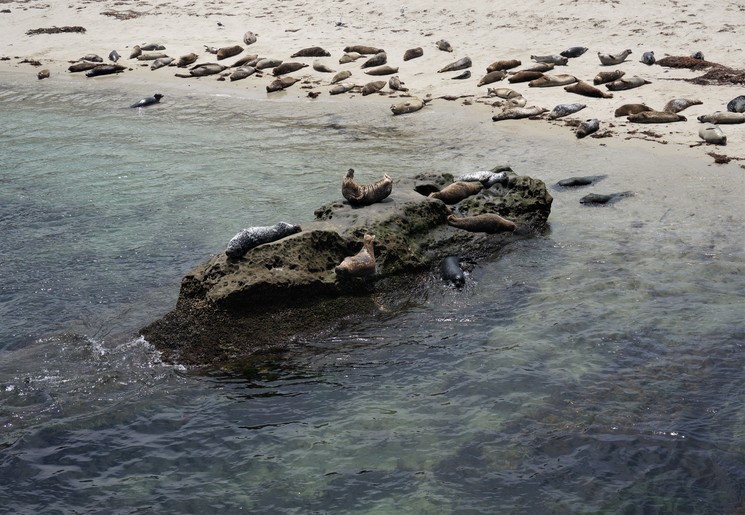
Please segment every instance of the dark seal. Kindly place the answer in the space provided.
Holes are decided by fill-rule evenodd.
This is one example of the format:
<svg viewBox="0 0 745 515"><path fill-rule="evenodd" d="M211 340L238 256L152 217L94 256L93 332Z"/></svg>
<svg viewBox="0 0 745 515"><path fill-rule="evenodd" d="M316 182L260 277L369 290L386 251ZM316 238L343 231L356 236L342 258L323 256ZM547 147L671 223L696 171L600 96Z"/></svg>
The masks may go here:
<svg viewBox="0 0 745 515"><path fill-rule="evenodd" d="M134 108L143 107L155 104L160 102L160 100L165 95L159 94L161 93L157 93L152 96L144 98L131 105L130 104L130 108Z"/></svg>
<svg viewBox="0 0 745 515"><path fill-rule="evenodd" d="M459 258L455 256L448 256L441 261L439 268L441 278L457 287L462 287L465 283L465 275L461 267Z"/></svg>
<svg viewBox="0 0 745 515"><path fill-rule="evenodd" d="M260 245L276 241L296 233L301 232L301 227L284 222L280 222L271 226L259 226L243 229L230 240L225 251L226 255L231 258L237 258L242 256L249 250Z"/></svg>

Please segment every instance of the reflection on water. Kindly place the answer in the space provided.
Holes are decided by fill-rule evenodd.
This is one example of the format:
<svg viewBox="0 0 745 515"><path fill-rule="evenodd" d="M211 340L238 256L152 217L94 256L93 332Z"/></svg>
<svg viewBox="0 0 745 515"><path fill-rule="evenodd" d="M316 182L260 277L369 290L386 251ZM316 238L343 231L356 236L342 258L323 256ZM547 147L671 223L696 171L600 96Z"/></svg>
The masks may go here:
<svg viewBox="0 0 745 515"><path fill-rule="evenodd" d="M743 249L742 169L692 161L668 149L665 156L624 149L609 140L547 139L520 124L496 127L430 108L416 117L392 117L369 104L346 113L340 104L287 105L169 94L157 110L127 111L128 93L111 87L105 96L65 90L30 95L10 86L0 93L4 123L0 199L2 266L0 349L0 494L11 512L131 512L303 512L363 513L546 512L731 513L745 503L743 382ZM337 196L342 172L351 166L367 171L394 170L399 177L425 171L460 172L505 163L551 184L569 176L607 174L597 185L576 190L556 189L550 229L543 237L513 243L491 262L476 263L461 291L428 277L400 303L384 303L375 318L343 320L334 335L297 344L282 362L254 362L237 374L214 371L201 375L160 363L156 352L135 331L172 307L181 275L223 247L240 227L311 218L313 209ZM582 195L630 190L634 196L602 208L579 205Z"/></svg>

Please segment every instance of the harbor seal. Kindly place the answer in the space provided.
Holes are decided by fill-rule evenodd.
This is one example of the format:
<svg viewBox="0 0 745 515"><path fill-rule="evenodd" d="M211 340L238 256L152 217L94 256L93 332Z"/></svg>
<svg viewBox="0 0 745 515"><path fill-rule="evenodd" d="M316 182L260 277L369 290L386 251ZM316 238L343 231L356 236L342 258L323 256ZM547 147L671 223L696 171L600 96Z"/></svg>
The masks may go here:
<svg viewBox="0 0 745 515"><path fill-rule="evenodd" d="M552 70L556 67L554 63L536 63L529 66L521 69L516 72L539 72L544 73Z"/></svg>
<svg viewBox="0 0 745 515"><path fill-rule="evenodd" d="M523 70L515 73L508 78L508 82L513 83L527 82L541 78L544 74L541 72L535 71L531 71Z"/></svg>
<svg viewBox="0 0 745 515"><path fill-rule="evenodd" d="M247 66L237 68L231 73L229 77L230 81L242 80L252 75L257 71L254 67Z"/></svg>
<svg viewBox="0 0 745 515"><path fill-rule="evenodd" d="M151 70L154 70L170 65L175 59L171 57L164 57L166 58L162 58L154 60L151 65Z"/></svg>
<svg viewBox="0 0 745 515"><path fill-rule="evenodd" d="M332 78L330 82L331 84L335 84L347 79L348 78L352 75L351 71L347 70L344 70L339 72Z"/></svg>
<svg viewBox="0 0 745 515"><path fill-rule="evenodd" d="M346 53L357 53L365 55L376 54L383 52L385 52L384 50L376 47L364 45L353 45L345 47L343 51Z"/></svg>
<svg viewBox="0 0 745 515"><path fill-rule="evenodd" d="M369 82L365 84L362 88L361 92L364 97L370 94L375 93L381 90L387 83L387 81L372 81L374 82Z"/></svg>
<svg viewBox="0 0 745 515"><path fill-rule="evenodd" d="M567 65L568 62L568 58L560 55L550 54L552 55L530 55L531 59L538 63L547 63L557 65Z"/></svg>
<svg viewBox="0 0 745 515"><path fill-rule="evenodd" d="M497 71L492 71L488 73L482 77L477 85L479 87L496 82L503 80L506 76L506 72L502 70L495 70Z"/></svg>
<svg viewBox="0 0 745 515"><path fill-rule="evenodd" d="M180 57L175 65L178 67L184 68L194 63L198 59L199 55L193 52Z"/></svg>
<svg viewBox="0 0 745 515"><path fill-rule="evenodd" d="M102 63L103 62L103 58L96 54L87 54L79 59L81 61L86 61L98 63Z"/></svg>
<svg viewBox="0 0 745 515"><path fill-rule="evenodd" d="M461 182L480 182L485 189L487 189L496 184L506 185L509 181L509 177L505 171L511 171L511 169L508 165L503 167L496 167L502 169L502 171L496 171L492 170L471 172L463 174L455 178L456 181Z"/></svg>
<svg viewBox="0 0 745 515"><path fill-rule="evenodd" d="M327 65L317 60L315 60L312 66L314 70L323 73L334 73L335 71L327 66Z"/></svg>
<svg viewBox="0 0 745 515"><path fill-rule="evenodd" d="M352 90L355 86L354 84L350 83L341 82L334 85L329 89L329 94L334 95L341 94Z"/></svg>
<svg viewBox="0 0 745 515"><path fill-rule="evenodd" d="M41 69L37 74L37 79L40 80L45 79L50 77L50 70L48 69Z"/></svg>
<svg viewBox="0 0 745 515"><path fill-rule="evenodd" d="M688 121L685 116L675 113L660 111L649 110L627 116L627 121L635 123L669 123L683 121Z"/></svg>
<svg viewBox="0 0 745 515"><path fill-rule="evenodd" d="M585 96L599 98L613 98L613 93L607 93L595 87L584 81L580 80L575 83L564 87L565 91Z"/></svg>
<svg viewBox="0 0 745 515"><path fill-rule="evenodd" d="M251 31L248 31L244 33L243 40L244 44L248 46L256 42L258 34L255 33Z"/></svg>
<svg viewBox="0 0 745 515"><path fill-rule="evenodd" d="M596 132L599 130L599 120L595 118L582 121L577 129L575 134L578 139L583 138Z"/></svg>
<svg viewBox="0 0 745 515"><path fill-rule="evenodd" d="M379 66L383 65L387 63L387 55L384 51L376 54L372 57L366 60L361 66L361 68L370 68Z"/></svg>
<svg viewBox="0 0 745 515"><path fill-rule="evenodd" d="M423 108L425 104L424 101L416 97L411 98L406 100L390 106L393 115L397 115L415 112Z"/></svg>
<svg viewBox="0 0 745 515"><path fill-rule="evenodd" d="M593 82L594 85L600 85L615 81L621 79L625 74L625 72L621 70L613 70L615 71L600 72L594 77Z"/></svg>
<svg viewBox="0 0 745 515"><path fill-rule="evenodd" d="M446 72L463 70L472 66L472 62L470 57L466 57L462 58L447 65L439 70L438 69L438 73L442 73Z"/></svg>
<svg viewBox="0 0 745 515"><path fill-rule="evenodd" d="M138 57L138 56L142 54L142 49L139 45L135 45L132 50L130 54L129 59L134 59Z"/></svg>
<svg viewBox="0 0 745 515"><path fill-rule="evenodd" d="M354 169L350 168L343 179L342 184L342 195L352 206L359 207L371 205L375 203L380 202L389 196L392 191L393 182L391 177L386 172L383 178L374 183L361 185L354 180Z"/></svg>
<svg viewBox="0 0 745 515"><path fill-rule="evenodd" d="M625 61L626 59L632 52L629 48L619 53L614 54L598 52L597 54L600 61L602 65L606 66L617 65Z"/></svg>
<svg viewBox="0 0 745 515"><path fill-rule="evenodd" d="M397 73L399 69L398 67L392 67L388 65L383 65L377 67L368 69L364 73L368 75L374 76L391 75Z"/></svg>
<svg viewBox="0 0 745 515"><path fill-rule="evenodd" d="M701 122L707 122L715 124L734 124L745 123L745 113L725 111L716 111L716 112L699 116L697 119Z"/></svg>
<svg viewBox="0 0 745 515"><path fill-rule="evenodd" d="M121 58L120 54L115 50L112 50L109 54L108 59L109 57L109 60L115 63Z"/></svg>
<svg viewBox="0 0 745 515"><path fill-rule="evenodd" d="M513 119L519 119L537 116L547 111L547 109L545 108L534 106L529 107L506 107L500 112L492 116L492 121L499 121Z"/></svg>
<svg viewBox="0 0 745 515"><path fill-rule="evenodd" d="M466 70L461 73L455 76L451 77L451 80L462 80L470 78L472 74L470 70Z"/></svg>
<svg viewBox="0 0 745 515"><path fill-rule="evenodd" d="M439 191L430 193L427 197L431 198L438 199L449 205L455 204L469 197L478 193L483 189L483 185L479 182L474 182L458 181L451 184Z"/></svg>
<svg viewBox="0 0 745 515"><path fill-rule="evenodd" d="M227 68L226 66L216 63L202 63L196 65L189 69L189 74L176 74L177 77L197 77L213 75L221 72Z"/></svg>
<svg viewBox="0 0 745 515"><path fill-rule="evenodd" d="M719 126L710 123L706 123L700 127L698 133L700 138L704 140L707 143L717 145L726 145L727 140L727 136L723 132Z"/></svg>
<svg viewBox="0 0 745 515"><path fill-rule="evenodd" d="M442 40L438 40L435 44L439 50L452 53L453 49L451 45L447 40L441 39Z"/></svg>
<svg viewBox="0 0 745 515"><path fill-rule="evenodd" d="M316 46L312 47L304 48L298 51L291 55L291 58L302 57L329 57L331 54L327 51L321 47Z"/></svg>
<svg viewBox="0 0 745 515"><path fill-rule="evenodd" d="M270 226L257 226L243 229L234 236L229 242L226 248L225 253L228 258L240 258L249 250L263 244L274 242L296 233L302 232L300 225L295 225L284 222L280 222Z"/></svg>
<svg viewBox="0 0 745 515"><path fill-rule="evenodd" d="M654 110L652 108L644 104L624 104L615 110L614 115L616 117L626 116L642 112Z"/></svg>
<svg viewBox="0 0 745 515"><path fill-rule="evenodd" d="M334 269L337 276L346 278L353 277L361 277L375 275L376 263L373 243L375 239L375 235L365 234L363 238L363 247L356 255L347 257L338 265Z"/></svg>
<svg viewBox="0 0 745 515"><path fill-rule="evenodd" d="M395 91L408 92L408 88L404 87L405 83L401 81L397 75L389 78L388 85L391 90Z"/></svg>
<svg viewBox="0 0 745 515"><path fill-rule="evenodd" d="M275 76L279 76L294 72L309 66L308 64L299 62L284 62L279 65L273 68L272 73Z"/></svg>
<svg viewBox="0 0 745 515"><path fill-rule="evenodd" d="M633 89L647 84L651 84L651 82L637 76L634 76L629 78L623 78L613 81L609 83L605 84L606 88L611 91L617 91Z"/></svg>
<svg viewBox="0 0 745 515"><path fill-rule="evenodd" d="M294 77L283 77L274 80L270 84L266 86L267 93L269 93L283 90L293 85L302 79Z"/></svg>
<svg viewBox="0 0 745 515"><path fill-rule="evenodd" d="M138 55L136 59L140 61L150 61L168 57L168 55L162 52L148 52L146 53L144 52Z"/></svg>
<svg viewBox="0 0 745 515"><path fill-rule="evenodd" d="M68 71L72 73L76 73L93 69L100 64L91 62L84 61L74 63L68 67Z"/></svg>
<svg viewBox="0 0 745 515"><path fill-rule="evenodd" d="M668 101L662 111L676 113L688 108L694 105L701 105L702 101L695 99L678 98Z"/></svg>
<svg viewBox="0 0 745 515"><path fill-rule="evenodd" d="M745 112L745 95L741 95L737 97L728 102L727 107L727 111L732 112L741 113Z"/></svg>
<svg viewBox="0 0 745 515"><path fill-rule="evenodd" d="M514 98L520 97L523 95L517 91L510 88L488 88L488 96L494 96L508 100Z"/></svg>
<svg viewBox="0 0 745 515"><path fill-rule="evenodd" d="M275 68L283 63L283 60L274 58L263 58L258 60L254 66L257 70L261 70L271 68Z"/></svg>
<svg viewBox="0 0 745 515"><path fill-rule="evenodd" d="M556 186L565 187L578 187L590 185L607 177L607 175L602 175L598 176L588 176L572 177L558 181Z"/></svg>
<svg viewBox="0 0 745 515"><path fill-rule="evenodd" d="M581 198L579 202L582 204L592 204L603 205L616 202L621 199L634 196L633 192L629 191L621 192L609 194L603 194L591 193Z"/></svg>
<svg viewBox="0 0 745 515"><path fill-rule="evenodd" d="M363 54L362 54L354 52L350 53L347 53L343 54L341 58L339 60L339 64L345 64L351 62L353 62L362 57L363 57Z"/></svg>
<svg viewBox="0 0 745 515"><path fill-rule="evenodd" d="M569 74L559 74L557 75L545 74L541 77L529 82L529 87L554 87L568 85L577 82L577 77Z"/></svg>
<svg viewBox="0 0 745 515"><path fill-rule="evenodd" d="M416 47L418 48L414 48L406 50L403 57L403 61L406 61L420 57L423 55L423 48L421 47Z"/></svg>
<svg viewBox="0 0 745 515"><path fill-rule="evenodd" d="M141 49L144 51L161 51L167 49L164 45L156 43L149 43L151 44L146 44L140 45Z"/></svg>
<svg viewBox="0 0 745 515"><path fill-rule="evenodd" d="M560 55L567 58L576 58L584 54L588 49L587 47L575 46L576 47L571 47L564 51L560 52Z"/></svg>
<svg viewBox="0 0 745 515"><path fill-rule="evenodd" d="M653 65L656 61L653 51L643 52L640 62L647 65Z"/></svg>
<svg viewBox="0 0 745 515"><path fill-rule="evenodd" d="M458 288L462 287L465 283L465 275L461 267L459 258L455 256L448 256L441 261L439 267L440 276L445 281Z"/></svg>
<svg viewBox="0 0 745 515"><path fill-rule="evenodd" d="M514 232L516 229L516 223L493 213L486 213L474 216L459 218L452 214L447 217L447 221L448 225L471 232L482 232L492 234L507 232Z"/></svg>
<svg viewBox="0 0 745 515"><path fill-rule="evenodd" d="M516 67L521 65L522 63L520 60L513 59L509 60L500 60L496 61L489 65L486 69L487 73L495 71L508 70Z"/></svg>
<svg viewBox="0 0 745 515"><path fill-rule="evenodd" d="M578 103L567 103L565 104L559 104L556 106L549 112L548 117L550 119L555 119L570 115L575 113L585 108L586 108L586 104Z"/></svg>
<svg viewBox="0 0 745 515"><path fill-rule="evenodd" d="M121 65L113 64L108 64L100 65L100 64L95 67L87 71L85 74L88 77L97 77L95 76L114 74L121 73L127 68Z"/></svg>

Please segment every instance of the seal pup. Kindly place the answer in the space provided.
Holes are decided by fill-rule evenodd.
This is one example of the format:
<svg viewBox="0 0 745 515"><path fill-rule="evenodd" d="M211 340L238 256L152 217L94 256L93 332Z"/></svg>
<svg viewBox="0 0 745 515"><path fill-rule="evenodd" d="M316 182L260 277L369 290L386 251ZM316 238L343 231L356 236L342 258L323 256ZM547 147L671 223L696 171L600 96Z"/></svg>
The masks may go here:
<svg viewBox="0 0 745 515"><path fill-rule="evenodd" d="M128 107L132 108L136 108L143 107L155 104L160 102L160 100L165 96L159 93L157 93L152 96L143 98Z"/></svg>
<svg viewBox="0 0 745 515"><path fill-rule="evenodd" d="M575 83L564 87L565 91L578 94L585 96L599 98L613 98L613 93L607 93L595 87L584 81L580 80Z"/></svg>
<svg viewBox="0 0 745 515"><path fill-rule="evenodd" d="M155 70L169 65L174 61L174 58L170 57L164 57L166 58L162 58L154 60L151 65L151 70Z"/></svg>
<svg viewBox="0 0 745 515"><path fill-rule="evenodd" d="M694 105L701 105L702 101L695 99L678 98L668 101L662 111L676 113L682 111L687 108Z"/></svg>
<svg viewBox="0 0 745 515"><path fill-rule="evenodd" d="M504 169L501 171L496 171L492 170L471 172L463 174L455 178L455 181L460 182L472 182L476 181L481 183L484 188L487 189L498 183L504 185L508 184L509 178L506 172L507 170L512 171L508 165L504 167L496 167Z"/></svg>
<svg viewBox="0 0 745 515"><path fill-rule="evenodd" d="M385 81L374 81L365 84L362 88L361 92L363 96L366 96L373 93L380 91L388 83Z"/></svg>
<svg viewBox="0 0 745 515"><path fill-rule="evenodd" d="M390 78L388 82L388 85L391 90L405 92L409 92L408 88L404 87L405 83L401 81L397 75Z"/></svg>
<svg viewBox="0 0 745 515"><path fill-rule="evenodd" d="M415 112L423 108L426 103L422 100L416 97L411 98L390 106L393 115L397 115Z"/></svg>
<svg viewBox="0 0 745 515"><path fill-rule="evenodd" d="M611 91L618 91L632 89L648 84L652 83L638 76L634 76L629 78L623 78L613 81L609 83L605 84L606 88Z"/></svg>
<svg viewBox="0 0 745 515"><path fill-rule="evenodd" d="M535 55L530 55L531 59L538 63L547 63L557 65L567 65L568 61L568 58L560 55L550 54L552 55L541 55L543 56Z"/></svg>
<svg viewBox="0 0 745 515"><path fill-rule="evenodd" d="M377 54L385 51L384 50L376 47L364 45L353 45L345 47L343 51L346 53L351 53L355 52L363 55Z"/></svg>
<svg viewBox="0 0 745 515"><path fill-rule="evenodd" d="M392 67L388 65L380 66L366 70L364 73L368 75L374 76L391 75L398 72L399 68L397 67Z"/></svg>
<svg viewBox="0 0 745 515"><path fill-rule="evenodd" d="M698 133L700 138L704 140L707 143L717 145L726 145L727 140L727 136L723 132L719 126L710 123L706 123L700 127Z"/></svg>
<svg viewBox="0 0 745 515"><path fill-rule="evenodd" d="M387 63L387 55L384 51L376 54L372 57L366 60L361 66L361 68L370 68L383 65Z"/></svg>
<svg viewBox="0 0 745 515"><path fill-rule="evenodd" d="M344 258L341 263L334 268L335 274L341 277L361 277L375 274L376 263L373 243L375 239L375 235L365 234L363 238L363 248L355 255Z"/></svg>
<svg viewBox="0 0 745 515"><path fill-rule="evenodd" d="M339 64L344 64L355 61L363 56L363 54L362 54L354 52L352 53L345 53L339 60Z"/></svg>
<svg viewBox="0 0 745 515"><path fill-rule="evenodd" d="M217 60L222 60L240 54L245 49L239 45L234 45L232 46L219 48L216 54Z"/></svg>
<svg viewBox="0 0 745 515"><path fill-rule="evenodd" d="M439 191L433 192L428 195L429 198L438 199L449 205L455 204L469 197L478 193L483 189L483 185L479 182L461 181L452 183Z"/></svg>
<svg viewBox="0 0 745 515"><path fill-rule="evenodd" d="M295 62L284 62L279 65L273 68L272 73L275 76L279 76L294 72L309 66L305 63Z"/></svg>
<svg viewBox="0 0 745 515"><path fill-rule="evenodd" d="M333 86L329 90L329 95L335 95L344 93L353 89L355 86L355 84L342 82L343 83L338 83Z"/></svg>
<svg viewBox="0 0 745 515"><path fill-rule="evenodd" d="M656 61L653 51L648 51L643 53L640 62L647 65L653 65Z"/></svg>
<svg viewBox="0 0 745 515"><path fill-rule="evenodd" d="M304 48L298 51L291 55L291 58L302 57L329 57L331 54L327 51L321 47L316 46L312 47Z"/></svg>
<svg viewBox="0 0 745 515"><path fill-rule="evenodd" d="M451 45L447 40L441 39L442 40L438 40L435 44L439 50L452 53L453 49Z"/></svg>
<svg viewBox="0 0 745 515"><path fill-rule="evenodd" d="M403 61L406 61L420 57L423 55L423 48L421 47L416 47L418 48L414 48L406 50L403 57Z"/></svg>
<svg viewBox="0 0 745 515"><path fill-rule="evenodd" d="M37 79L40 80L45 79L50 77L50 70L48 69L41 69L37 74Z"/></svg>
<svg viewBox="0 0 745 515"><path fill-rule="evenodd" d="M503 80L506 76L506 72L502 70L495 70L497 71L492 71L488 73L482 77L477 85L479 87L496 82Z"/></svg>
<svg viewBox="0 0 745 515"><path fill-rule="evenodd" d="M508 70L516 67L521 65L522 63L520 60L513 59L509 60L499 60L494 62L487 67L486 71L487 73L495 71Z"/></svg>
<svg viewBox="0 0 745 515"><path fill-rule="evenodd" d="M280 222L270 226L257 226L243 229L236 234L228 243L225 252L228 258L238 258L243 256L247 251L260 245L277 241L293 234L301 232L301 226L295 225L284 222Z"/></svg>
<svg viewBox="0 0 745 515"><path fill-rule="evenodd" d="M745 113L725 111L716 111L716 112L699 116L697 119L701 122L707 122L715 124L734 124L745 123Z"/></svg>
<svg viewBox="0 0 745 515"><path fill-rule="evenodd" d="M508 82L513 83L527 82L538 79L543 76L543 72L533 71L529 71L523 70L515 73L508 78Z"/></svg>
<svg viewBox="0 0 745 515"><path fill-rule="evenodd" d="M535 106L529 107L506 107L500 112L492 116L492 121L499 121L511 119L519 119L537 116L547 111L549 109Z"/></svg>
<svg viewBox="0 0 745 515"><path fill-rule="evenodd" d="M269 93L283 90L293 85L302 79L294 77L283 77L274 80L270 84L266 86L267 93Z"/></svg>
<svg viewBox="0 0 745 515"><path fill-rule="evenodd" d="M256 42L258 34L255 33L251 31L247 31L244 35L243 37L243 41L247 46L252 44Z"/></svg>
<svg viewBox="0 0 745 515"><path fill-rule="evenodd" d="M615 71L600 72L594 77L593 82L594 85L600 85L618 80L625 75L625 72L621 70L613 70Z"/></svg>
<svg viewBox="0 0 745 515"><path fill-rule="evenodd" d="M581 122L577 129L575 134L578 139L583 138L596 132L599 130L599 119L594 118Z"/></svg>
<svg viewBox="0 0 745 515"><path fill-rule="evenodd" d="M653 111L653 109L644 104L624 104L615 110L614 115L616 117L627 116L647 111Z"/></svg>
<svg viewBox="0 0 745 515"><path fill-rule="evenodd" d="M180 57L179 58L175 66L183 68L190 65L194 63L199 58L198 54L192 52L192 53L187 54Z"/></svg>
<svg viewBox="0 0 745 515"><path fill-rule="evenodd" d="M457 288L464 286L465 282L465 275L460 265L460 259L456 256L447 256L440 262L439 269L440 275L443 280L448 282Z"/></svg>
<svg viewBox="0 0 745 515"><path fill-rule="evenodd" d="M464 57L447 65L439 70L438 69L438 73L442 73L446 72L463 70L472 66L472 62L470 57Z"/></svg>
<svg viewBox="0 0 745 515"><path fill-rule="evenodd" d="M361 185L354 180L354 169L350 168L343 179L342 184L342 196L348 201L350 205L358 207L365 206L380 202L386 198L391 194L393 184L392 179L386 172L383 178L371 184Z"/></svg>
<svg viewBox="0 0 745 515"><path fill-rule="evenodd" d="M562 86L574 83L578 81L577 77L569 74L561 74L557 75L545 74L541 77L533 80L528 83L529 87L551 87Z"/></svg>
<svg viewBox="0 0 745 515"><path fill-rule="evenodd" d="M560 52L560 55L567 58L576 58L584 54L588 49L587 47L575 46L576 47L571 47L564 51Z"/></svg>
<svg viewBox="0 0 745 515"><path fill-rule="evenodd" d="M335 71L323 63L317 60L315 60L312 66L314 70L323 73L334 73Z"/></svg>
<svg viewBox="0 0 745 515"><path fill-rule="evenodd" d="M352 75L351 71L347 70L344 70L339 72L332 78L330 82L331 84L335 84L344 80L348 78Z"/></svg>
<svg viewBox="0 0 745 515"><path fill-rule="evenodd" d="M447 221L448 225L471 232L482 232L492 234L507 232L514 232L516 229L516 224L512 221L502 217L494 213L487 213L479 215L459 218L452 214L447 217Z"/></svg>
<svg viewBox="0 0 745 515"><path fill-rule="evenodd" d="M601 64L606 66L617 65L625 61L626 59L632 52L629 48L619 53L614 54L598 52L597 54Z"/></svg>
<svg viewBox="0 0 745 515"><path fill-rule="evenodd" d="M112 50L109 54L108 59L109 57L109 60L115 63L121 58L120 54L115 50Z"/></svg>
<svg viewBox="0 0 745 515"><path fill-rule="evenodd" d="M627 121L635 123L669 123L683 121L688 121L685 116L675 113L660 111L649 110L627 116Z"/></svg>
<svg viewBox="0 0 745 515"><path fill-rule="evenodd" d="M581 103L567 103L565 104L558 104L549 112L548 117L550 119L555 119L563 117L568 115L573 114L587 107L586 105Z"/></svg>
<svg viewBox="0 0 745 515"><path fill-rule="evenodd" d="M741 95L737 97L728 102L727 106L727 111L740 113L745 112L745 95Z"/></svg>

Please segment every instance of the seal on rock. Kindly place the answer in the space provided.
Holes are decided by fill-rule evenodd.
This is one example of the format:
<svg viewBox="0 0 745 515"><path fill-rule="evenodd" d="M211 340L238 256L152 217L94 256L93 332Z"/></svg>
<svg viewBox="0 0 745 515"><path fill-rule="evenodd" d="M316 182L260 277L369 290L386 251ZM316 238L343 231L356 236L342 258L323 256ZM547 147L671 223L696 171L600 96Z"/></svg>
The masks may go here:
<svg viewBox="0 0 745 515"><path fill-rule="evenodd" d="M260 245L277 241L293 234L301 232L301 226L295 225L284 222L280 222L271 226L257 226L243 229L230 240L226 248L225 253L229 258L237 258L241 257L249 250Z"/></svg>
<svg viewBox="0 0 745 515"><path fill-rule="evenodd" d="M547 109L545 108L534 106L529 107L509 107L504 109L500 112L492 116L492 121L499 121L511 119L519 119L537 116L547 111Z"/></svg>
<svg viewBox="0 0 745 515"><path fill-rule="evenodd" d="M439 50L452 53L453 49L451 45L447 40L441 39L442 40L438 40L435 44Z"/></svg>
<svg viewBox="0 0 745 515"><path fill-rule="evenodd" d="M487 213L479 215L459 218L452 214L447 217L448 225L471 232L482 232L492 234L507 232L514 232L516 228L515 223L496 214L492 213Z"/></svg>
<svg viewBox="0 0 745 515"><path fill-rule="evenodd" d="M615 110L614 115L616 117L626 116L643 112L648 111L653 111L652 108L644 104L624 104Z"/></svg>
<svg viewBox="0 0 745 515"><path fill-rule="evenodd" d="M715 124L734 124L745 123L745 113L725 111L716 111L716 112L699 116L697 119L701 122L707 122Z"/></svg>
<svg viewBox="0 0 745 515"><path fill-rule="evenodd" d="M605 85L608 90L613 91L618 91L632 89L648 84L652 83L638 76L634 76L629 78L623 78L610 82Z"/></svg>
<svg viewBox="0 0 745 515"><path fill-rule="evenodd" d="M706 123L699 128L699 137L705 141L706 143L718 145L726 145L727 140L727 136L723 132L719 126L710 123Z"/></svg>
<svg viewBox="0 0 745 515"><path fill-rule="evenodd" d="M613 70L615 71L600 72L594 77L593 82L594 85L600 85L615 81L619 79L625 75L625 72L621 70Z"/></svg>
<svg viewBox="0 0 745 515"><path fill-rule="evenodd" d="M547 63L557 65L567 65L568 61L568 58L560 55L550 54L552 55L530 55L531 59L538 63Z"/></svg>
<svg viewBox="0 0 745 515"><path fill-rule="evenodd" d="M514 68L522 64L520 60L512 59L510 60L500 60L496 61L489 65L486 69L487 73L495 71L506 70Z"/></svg>
<svg viewBox="0 0 745 515"><path fill-rule="evenodd" d="M344 258L342 262L334 268L336 275L342 277L361 277L375 274L376 263L373 244L375 235L365 234L363 238L363 248L355 255Z"/></svg>
<svg viewBox="0 0 745 515"><path fill-rule="evenodd" d="M239 45L232 45L234 46L219 48L216 55L217 60L222 60L240 54L245 49Z"/></svg>
<svg viewBox="0 0 745 515"><path fill-rule="evenodd" d="M577 129L575 134L578 139L583 138L596 132L599 130L599 119L594 118L581 122Z"/></svg>
<svg viewBox="0 0 745 515"><path fill-rule="evenodd" d="M483 189L483 185L479 182L458 181L451 184L439 191L430 193L427 197L431 198L438 199L449 205L455 204L469 197L478 193Z"/></svg>
<svg viewBox="0 0 745 515"><path fill-rule="evenodd" d="M629 48L619 53L614 54L598 52L598 57L602 65L609 66L613 65L617 65L625 61L626 59L632 52Z"/></svg>
<svg viewBox="0 0 745 515"><path fill-rule="evenodd" d="M370 94L375 93L381 90L388 83L385 81L374 81L365 84L362 88L361 92L364 97Z"/></svg>
<svg viewBox="0 0 745 515"><path fill-rule="evenodd" d="M380 202L386 198L391 194L393 185L392 178L386 173L383 178L371 184L361 185L354 180L354 169L350 168L347 172L342 182L342 195L348 201L350 205L358 207L365 206Z"/></svg>
<svg viewBox="0 0 745 515"><path fill-rule="evenodd" d="M554 119L563 117L568 115L573 114L585 108L587 104L577 103L567 103L565 104L559 104L556 106L549 112L548 117L550 119Z"/></svg>
<svg viewBox="0 0 745 515"><path fill-rule="evenodd" d="M459 288L465 284L465 275L460 265L460 259L456 256L448 256L441 261L439 268L441 278L446 281Z"/></svg>
<svg viewBox="0 0 745 515"><path fill-rule="evenodd" d="M472 62L470 57L464 57L447 65L439 70L438 69L438 73L442 73L446 72L463 70L472 66Z"/></svg>
<svg viewBox="0 0 745 515"><path fill-rule="evenodd" d="M745 95L741 95L737 97L728 102L727 107L727 111L741 113L745 112Z"/></svg>
<svg viewBox="0 0 745 515"><path fill-rule="evenodd" d="M332 54L320 47L316 46L302 49L298 51L291 55L291 58L302 57L328 57Z"/></svg>
<svg viewBox="0 0 745 515"><path fill-rule="evenodd" d="M495 70L497 71L492 71L488 73L482 77L477 85L478 87L496 82L503 80L506 76L506 72L502 70Z"/></svg>
<svg viewBox="0 0 745 515"><path fill-rule="evenodd" d="M502 171L496 171L492 170L486 171L479 171L462 174L454 179L459 182L473 182L475 181L481 183L484 188L489 188L498 183L504 185L508 184L509 178L506 171L512 169L508 166L503 167L496 167L502 169Z"/></svg>
<svg viewBox="0 0 745 515"><path fill-rule="evenodd" d="M588 49L587 47L575 46L576 47L571 47L559 53L561 56L569 58L575 58L580 56L584 54Z"/></svg>
<svg viewBox="0 0 745 515"><path fill-rule="evenodd" d="M394 115L398 115L402 114L415 112L423 108L425 104L425 102L417 97L413 97L406 100L390 106L391 111Z"/></svg>
<svg viewBox="0 0 745 515"><path fill-rule="evenodd" d="M416 47L418 48L414 48L406 50L403 57L403 61L406 61L420 57L423 55L423 48L421 47Z"/></svg>
<svg viewBox="0 0 745 515"><path fill-rule="evenodd" d="M701 105L702 101L695 99L678 98L668 101L662 111L676 113L688 108L694 105Z"/></svg>
<svg viewBox="0 0 745 515"><path fill-rule="evenodd" d="M272 73L275 76L279 76L294 72L309 66L305 63L295 62L284 62L279 65L273 68Z"/></svg>
<svg viewBox="0 0 745 515"><path fill-rule="evenodd" d="M568 74L559 74L557 75L545 74L541 77L529 82L529 87L550 87L563 86L577 82L578 80L575 76Z"/></svg>
<svg viewBox="0 0 745 515"><path fill-rule="evenodd" d="M627 121L635 123L669 123L683 121L687 121L686 117L681 114L650 110L641 112L627 116Z"/></svg>
<svg viewBox="0 0 745 515"><path fill-rule="evenodd" d="M564 87L565 91L578 94L585 96L599 98L612 98L614 94L604 92L597 88L584 81L581 80L573 84Z"/></svg>

